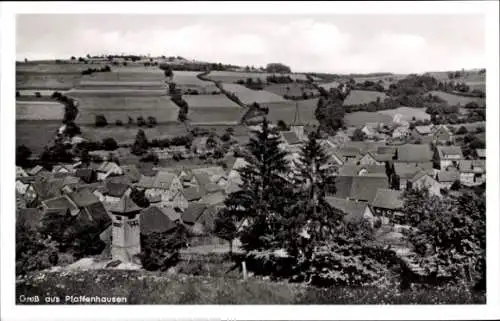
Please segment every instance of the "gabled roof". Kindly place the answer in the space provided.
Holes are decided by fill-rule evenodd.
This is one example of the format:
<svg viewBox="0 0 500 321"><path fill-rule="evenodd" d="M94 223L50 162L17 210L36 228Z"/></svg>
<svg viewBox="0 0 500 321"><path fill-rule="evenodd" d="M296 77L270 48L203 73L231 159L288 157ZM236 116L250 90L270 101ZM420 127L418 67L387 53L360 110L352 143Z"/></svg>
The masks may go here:
<svg viewBox="0 0 500 321"><path fill-rule="evenodd" d="M200 200L199 202L204 204L211 205L222 204L224 201L226 197L224 191L218 191L216 192L208 193L203 196Z"/></svg>
<svg viewBox="0 0 500 321"><path fill-rule="evenodd" d="M111 182L107 182L106 187L106 193L108 196L115 197L122 197L129 188L129 185L120 183Z"/></svg>
<svg viewBox="0 0 500 321"><path fill-rule="evenodd" d="M210 177L207 173L203 172L194 172L193 174L199 186L203 188L209 184L211 183Z"/></svg>
<svg viewBox="0 0 500 321"><path fill-rule="evenodd" d="M29 176L18 176L17 178L16 176L16 181L19 181L25 184L27 184L35 181L36 179L35 177Z"/></svg>
<svg viewBox="0 0 500 321"><path fill-rule="evenodd" d="M106 161L102 163L101 164L97 169L97 171L101 172L106 173L116 168L119 168L120 166L113 162Z"/></svg>
<svg viewBox="0 0 500 321"><path fill-rule="evenodd" d="M420 134L423 135L428 135L432 134L433 130L433 126L431 125L428 125L424 126L415 126L415 131Z"/></svg>
<svg viewBox="0 0 500 321"><path fill-rule="evenodd" d="M284 141L289 145L293 145L300 144L301 142L301 141L294 131L282 131L281 134Z"/></svg>
<svg viewBox="0 0 500 321"><path fill-rule="evenodd" d="M146 176L142 175L140 179L136 184L137 187L146 188L154 188L155 178L154 176Z"/></svg>
<svg viewBox="0 0 500 321"><path fill-rule="evenodd" d="M454 160L463 159L464 157L461 148L458 146L437 146L436 149L441 160Z"/></svg>
<svg viewBox="0 0 500 321"><path fill-rule="evenodd" d="M43 167L39 165L34 166L36 167L31 168L28 172L28 174L33 176L38 174L39 172L43 170Z"/></svg>
<svg viewBox="0 0 500 321"><path fill-rule="evenodd" d="M182 213L181 217L183 222L189 224L194 224L201 215L207 206L207 205L199 203L190 203L187 209Z"/></svg>
<svg viewBox="0 0 500 321"><path fill-rule="evenodd" d="M126 196L124 196L116 203L111 205L110 210L111 212L119 214L127 214L135 212L139 212L141 209L137 204L133 202L133 201L130 197Z"/></svg>
<svg viewBox="0 0 500 321"><path fill-rule="evenodd" d="M401 209L403 206L402 192L400 191L389 189L378 189L374 199L371 203L371 206L386 209L390 209L392 210Z"/></svg>
<svg viewBox="0 0 500 321"><path fill-rule="evenodd" d="M336 188L337 190L335 196L341 198L348 198L356 200L367 201L372 201L375 196L376 192L378 188L388 188L388 181L387 177L383 176L338 176L335 181L336 181Z"/></svg>
<svg viewBox="0 0 500 321"><path fill-rule="evenodd" d="M394 162L394 168L395 172L400 178L401 179L407 179L411 177L417 172L421 170L423 170L430 174L434 173L433 172L433 166L432 162L412 163L411 163Z"/></svg>
<svg viewBox="0 0 500 321"><path fill-rule="evenodd" d="M485 173L486 171L486 164L485 160L460 160L459 163L459 171L463 173Z"/></svg>
<svg viewBox="0 0 500 321"><path fill-rule="evenodd" d="M440 170L436 175L436 180L439 182L453 182L460 179L460 174L458 171L454 170Z"/></svg>
<svg viewBox="0 0 500 321"><path fill-rule="evenodd" d="M204 186L205 191L208 193L212 193L222 191L224 191L224 189L221 185L214 183L211 182Z"/></svg>
<svg viewBox="0 0 500 321"><path fill-rule="evenodd" d="M400 162L427 162L432 161L432 152L429 145L409 144L404 144L406 145L399 146L397 150L397 154L398 158L396 159Z"/></svg>
<svg viewBox="0 0 500 321"><path fill-rule="evenodd" d="M177 176L174 174L169 172L163 171L159 171L161 172L158 172L155 178L154 184L154 188L169 189L170 189L172 183Z"/></svg>
<svg viewBox="0 0 500 321"><path fill-rule="evenodd" d="M339 171L338 176L358 176L358 174L362 169L366 170L366 174L381 174L386 175L385 170L385 166L383 165L361 165L347 164L340 167L339 166Z"/></svg>
<svg viewBox="0 0 500 321"><path fill-rule="evenodd" d="M198 188L194 187L190 187L185 189L184 188L183 194L184 192L184 197L185 197L187 201L191 202L192 201L196 201L202 198L202 194Z"/></svg>
<svg viewBox="0 0 500 321"><path fill-rule="evenodd" d="M99 203L99 199L88 189L80 189L68 195L74 202L78 207L85 207L94 204Z"/></svg>
<svg viewBox="0 0 500 321"><path fill-rule="evenodd" d="M78 206L70 199L68 195L64 195L62 196L50 199L41 202L48 208L46 209L69 209L70 211L74 211L78 210Z"/></svg>
<svg viewBox="0 0 500 321"><path fill-rule="evenodd" d="M101 202L97 202L89 205L83 208L83 213L87 214L91 221L95 223L99 229L99 234L111 225L111 219L106 210L104 206Z"/></svg>
<svg viewBox="0 0 500 321"><path fill-rule="evenodd" d="M163 208L161 208L154 206L150 206L149 208L145 209L142 213L140 217L140 228L141 234L147 235L154 233L162 233L171 231L177 227L177 224L168 217Z"/></svg>
<svg viewBox="0 0 500 321"><path fill-rule="evenodd" d="M226 185L225 192L228 196L231 193L241 190L241 188L240 186L242 182L241 178L237 177L230 177Z"/></svg>
<svg viewBox="0 0 500 321"><path fill-rule="evenodd" d="M486 149L476 149L476 153L478 157L485 158L486 156Z"/></svg>
<svg viewBox="0 0 500 321"><path fill-rule="evenodd" d="M363 218L364 213L366 208L369 204L362 202L357 202L350 200L345 199L336 197L326 197L325 199L330 206L343 212L347 215L344 216L344 221L349 222L354 222L352 223L360 222Z"/></svg>
<svg viewBox="0 0 500 321"><path fill-rule="evenodd" d="M133 183L138 182L141 177L141 174L136 165L125 165L121 167L123 171L125 176Z"/></svg>
<svg viewBox="0 0 500 321"><path fill-rule="evenodd" d="M75 173L75 176L79 178L86 183L91 183L94 171L92 169L88 168L84 168L80 169L77 169Z"/></svg>

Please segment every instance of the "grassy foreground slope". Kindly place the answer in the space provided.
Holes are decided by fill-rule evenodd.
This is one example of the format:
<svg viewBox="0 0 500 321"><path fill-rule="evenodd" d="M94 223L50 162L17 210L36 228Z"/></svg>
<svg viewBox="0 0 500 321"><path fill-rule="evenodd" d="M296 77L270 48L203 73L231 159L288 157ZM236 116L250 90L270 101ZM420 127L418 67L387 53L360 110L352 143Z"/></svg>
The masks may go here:
<svg viewBox="0 0 500 321"><path fill-rule="evenodd" d="M105 296L118 296L127 298L127 304L485 304L486 299L484 293L470 291L463 287L447 287L427 289L418 289L400 293L394 285L380 287L336 287L322 289L301 285L266 281L252 278L247 281L232 278L171 275L140 271L106 270L93 270L95 271L51 272L41 272L30 275L28 278L16 283L16 298L21 294L28 296L39 295L43 304L45 296L58 296L63 299L66 295Z"/></svg>

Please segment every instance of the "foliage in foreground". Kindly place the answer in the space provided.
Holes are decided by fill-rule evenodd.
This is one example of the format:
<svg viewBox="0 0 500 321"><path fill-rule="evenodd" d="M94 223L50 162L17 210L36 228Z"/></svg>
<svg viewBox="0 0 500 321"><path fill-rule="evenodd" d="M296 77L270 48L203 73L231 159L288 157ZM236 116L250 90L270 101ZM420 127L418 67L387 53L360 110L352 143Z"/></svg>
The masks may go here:
<svg viewBox="0 0 500 321"><path fill-rule="evenodd" d="M214 277L187 277L182 275L170 276L154 273L139 271L100 270L95 271L61 272L38 272L16 283L16 292L27 296L38 295L42 298L46 296L58 296L63 298L67 295L104 296L118 296L127 298L127 304L486 304L485 293L472 291L463 286L447 286L431 288L421 287L402 292L389 283L383 287L332 287L324 289L286 283L279 283L250 279L246 282L238 279Z"/></svg>

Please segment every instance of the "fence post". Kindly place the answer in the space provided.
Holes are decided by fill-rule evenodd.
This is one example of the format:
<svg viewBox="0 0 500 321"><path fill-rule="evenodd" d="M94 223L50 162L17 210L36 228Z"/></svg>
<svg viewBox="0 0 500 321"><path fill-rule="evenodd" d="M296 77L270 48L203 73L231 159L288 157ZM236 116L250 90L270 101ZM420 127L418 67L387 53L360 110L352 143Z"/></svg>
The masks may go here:
<svg viewBox="0 0 500 321"><path fill-rule="evenodd" d="M246 261L242 261L242 265L243 277L244 281L246 281L248 277L247 272Z"/></svg>

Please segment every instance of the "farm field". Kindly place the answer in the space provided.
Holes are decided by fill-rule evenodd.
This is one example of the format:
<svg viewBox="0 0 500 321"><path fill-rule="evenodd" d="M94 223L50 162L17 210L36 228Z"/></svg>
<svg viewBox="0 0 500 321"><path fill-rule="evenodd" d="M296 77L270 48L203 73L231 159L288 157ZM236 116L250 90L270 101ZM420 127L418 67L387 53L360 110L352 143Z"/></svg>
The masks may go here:
<svg viewBox="0 0 500 321"><path fill-rule="evenodd" d="M347 126L359 127L371 122L382 122L388 124L392 122L392 117L388 115L381 114L377 112L367 112L363 111L361 112L346 113L344 117L344 121Z"/></svg>
<svg viewBox="0 0 500 321"><path fill-rule="evenodd" d="M129 126L122 126L108 125L107 127L97 128L93 126L81 126L82 136L93 141L100 141L105 138L112 137L120 144L133 144L138 131L140 128L144 131L148 140L149 140L167 137L182 136L187 134L186 128L184 124L176 123L170 123L168 124L159 124L152 128L143 127L141 128L135 125Z"/></svg>
<svg viewBox="0 0 500 321"><path fill-rule="evenodd" d="M48 90L44 89L40 90L32 89L28 89L24 90L17 90L19 93L21 97L37 97L34 95L38 92L43 97L49 97L57 90Z"/></svg>
<svg viewBox="0 0 500 321"><path fill-rule="evenodd" d="M332 88L336 88L342 83L338 81L333 81L333 82L318 84L318 86L323 88L328 91Z"/></svg>
<svg viewBox="0 0 500 321"><path fill-rule="evenodd" d="M277 73L257 72L245 72L223 71L211 71L207 76L207 78L217 81L225 83L234 83L239 80L245 80L250 78L254 80L260 78L262 82L266 82L268 76L273 75L281 75ZM282 74L284 75L288 75L295 81L299 80L300 81L307 81L306 75L302 74L297 74L291 73L293 74Z"/></svg>
<svg viewBox="0 0 500 321"><path fill-rule="evenodd" d="M215 124L219 123L224 124L235 124L239 122L245 110L237 104L229 99L224 95L184 95L183 98L187 103L189 107L188 119L190 120L192 124Z"/></svg>
<svg viewBox="0 0 500 321"><path fill-rule="evenodd" d="M90 64L76 63L58 64L54 63L42 63L38 64L26 63L16 63L16 72L19 73L47 74L80 74L84 70L91 68L97 69L105 66L105 64Z"/></svg>
<svg viewBox="0 0 500 321"><path fill-rule="evenodd" d="M485 106L486 104L486 100L485 98L473 97L468 97L452 94L447 93L439 91L432 91L431 94L439 97L442 99L446 100L449 105L457 105L459 104L464 106L465 105L470 102L476 102L477 104Z"/></svg>
<svg viewBox="0 0 500 321"><path fill-rule="evenodd" d="M381 100L383 100L387 97L385 93L378 92L374 91L354 90L352 90L345 100L343 104L345 106L354 105L365 104L376 101L379 96Z"/></svg>
<svg viewBox="0 0 500 321"><path fill-rule="evenodd" d="M165 89L73 89L65 92L69 96L77 99L80 97L135 97L143 96L152 97L167 96Z"/></svg>
<svg viewBox="0 0 500 321"><path fill-rule="evenodd" d="M58 102L52 101L21 101L17 100L16 103L16 120L62 120L64 113L64 105Z"/></svg>
<svg viewBox="0 0 500 321"><path fill-rule="evenodd" d="M259 91L253 90L237 84L222 84L223 88L227 91L233 93L245 104L249 105L255 102L259 104L265 105L271 103L281 102L286 101L284 98L273 93L263 90Z"/></svg>
<svg viewBox="0 0 500 321"><path fill-rule="evenodd" d="M31 121L33 120L26 121L22 120L18 120L16 123L16 147L19 146L24 145L29 148L30 148L34 155L38 155L43 152L44 148L54 137L57 131L61 125L61 121Z"/></svg>
<svg viewBox="0 0 500 321"><path fill-rule="evenodd" d="M319 91L309 86L309 89L306 84L292 83L290 84L272 84L265 86L264 90L275 94L280 96L284 96L286 95L292 97L302 97L304 91L311 96L319 95Z"/></svg>
<svg viewBox="0 0 500 321"><path fill-rule="evenodd" d="M79 111L77 119L77 123L82 124L93 124L95 121L95 115L100 114L104 115L109 123L113 123L117 120L121 120L124 124L128 122L129 115L135 120L140 116L145 118L152 116L156 118L158 123L165 123L177 121L178 111L178 107L166 96L143 97L139 96L118 96L114 95L105 97L85 96L77 98Z"/></svg>
<svg viewBox="0 0 500 321"><path fill-rule="evenodd" d="M414 116L416 120L424 120L429 119L430 121L431 116L425 112L425 108L403 107L398 107L400 108L378 111L378 113L390 116L392 119L397 114L401 115L401 120L408 121L408 122L412 121L412 120Z"/></svg>
<svg viewBox="0 0 500 321"><path fill-rule="evenodd" d="M269 104L269 112L267 116L268 120L277 123L277 121L282 120L287 124L291 124L295 121L296 108L297 110L296 103L298 106L298 117L297 122L304 124L318 124L314 113L317 106L318 97L313 99L304 100L298 101L289 101L274 103Z"/></svg>
<svg viewBox="0 0 500 321"><path fill-rule="evenodd" d="M78 84L78 89L96 89L100 90L109 89L147 89L154 90L152 89L161 90L166 90L165 82L161 81L95 81L83 80Z"/></svg>
<svg viewBox="0 0 500 321"><path fill-rule="evenodd" d="M98 72L88 75L82 76L82 81L112 81L135 82L165 81L166 79L163 73L151 72L146 70L142 71L132 71L124 69L119 71L115 71L113 67L111 67L111 72Z"/></svg>
<svg viewBox="0 0 500 321"><path fill-rule="evenodd" d="M67 90L74 87L79 83L81 76L79 73L55 74L33 73L16 72L16 90L34 90L38 91L43 90Z"/></svg>
<svg viewBox="0 0 500 321"><path fill-rule="evenodd" d="M202 72L190 71L174 71L173 81L179 89L183 90L187 90L189 89L204 93L220 92L220 91L215 84L209 81L203 81L196 76Z"/></svg>

